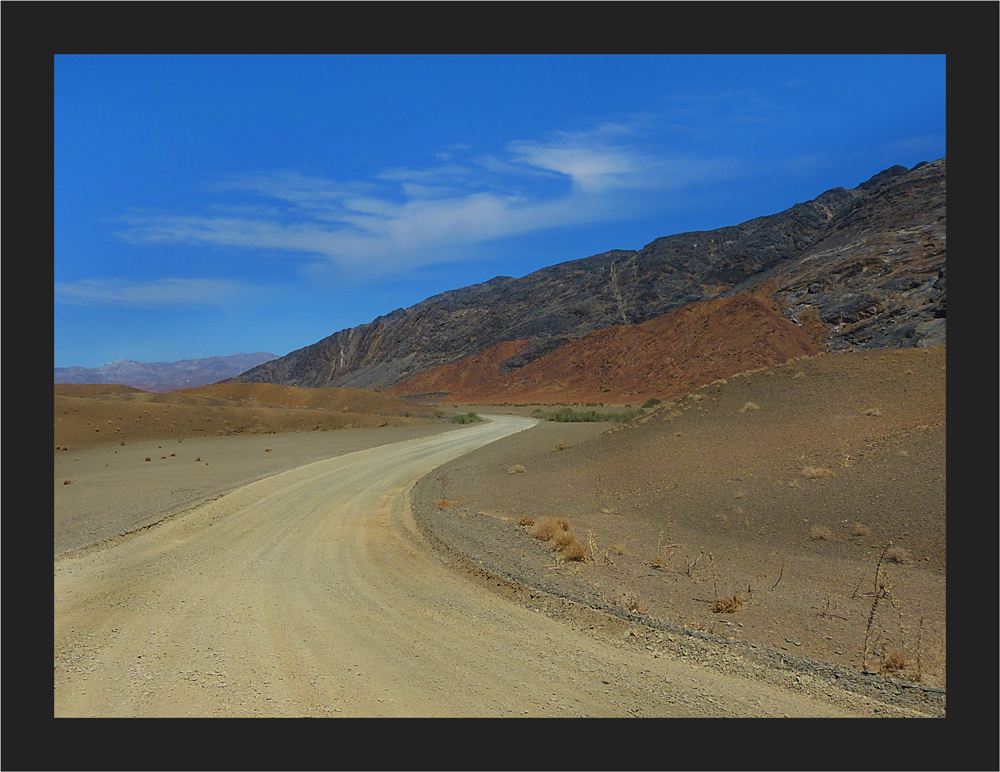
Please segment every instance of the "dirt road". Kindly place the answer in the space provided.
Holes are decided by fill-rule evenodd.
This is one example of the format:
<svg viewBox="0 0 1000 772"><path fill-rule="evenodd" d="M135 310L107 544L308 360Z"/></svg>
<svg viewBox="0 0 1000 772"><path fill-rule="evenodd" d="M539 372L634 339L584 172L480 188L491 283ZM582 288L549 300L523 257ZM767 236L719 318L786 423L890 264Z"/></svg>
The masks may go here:
<svg viewBox="0 0 1000 772"><path fill-rule="evenodd" d="M56 716L801 716L902 715L890 708L824 687L813 689L796 682L785 688L619 642L628 629L581 630L506 599L450 569L420 537L409 509L408 491L415 481L441 464L475 448L530 427L530 419L497 416L487 424L342 455L259 480L105 548L57 558L54 564L54 712Z"/></svg>

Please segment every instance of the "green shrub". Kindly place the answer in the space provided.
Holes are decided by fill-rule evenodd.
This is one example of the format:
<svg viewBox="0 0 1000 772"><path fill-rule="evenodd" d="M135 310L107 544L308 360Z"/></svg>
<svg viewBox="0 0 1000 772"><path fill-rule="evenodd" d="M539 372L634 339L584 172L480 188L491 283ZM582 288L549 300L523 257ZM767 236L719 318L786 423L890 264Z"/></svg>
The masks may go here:
<svg viewBox="0 0 1000 772"><path fill-rule="evenodd" d="M654 398L649 398L642 406L642 408L650 408L655 406L661 404L661 400Z"/></svg>
<svg viewBox="0 0 1000 772"><path fill-rule="evenodd" d="M481 422L486 420L474 412L471 411L467 413L454 416L451 419L452 422L462 424Z"/></svg>
<svg viewBox="0 0 1000 772"><path fill-rule="evenodd" d="M568 406L552 412L546 412L538 408L532 412L532 417L541 420L556 422L616 422L620 423L629 421L643 414L641 410L634 410L622 412L615 412L601 413L593 410L577 412Z"/></svg>

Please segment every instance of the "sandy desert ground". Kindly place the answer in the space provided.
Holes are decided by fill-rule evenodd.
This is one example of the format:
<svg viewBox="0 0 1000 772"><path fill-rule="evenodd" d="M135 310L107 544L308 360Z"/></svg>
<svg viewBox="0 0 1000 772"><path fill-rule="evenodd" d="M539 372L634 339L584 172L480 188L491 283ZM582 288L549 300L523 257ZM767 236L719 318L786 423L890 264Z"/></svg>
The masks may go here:
<svg viewBox="0 0 1000 772"><path fill-rule="evenodd" d="M412 491L413 522L453 569L520 605L616 634L617 644L713 660L712 650L743 651L768 672L790 672L841 683L928 715L944 715L945 661L945 349L939 348L822 355L720 381L658 407L631 425L545 423L462 456L423 478ZM242 485L346 452L463 427L443 422L435 411L398 418L401 425L343 431L316 431L316 416L297 418L308 431L231 435L197 436L204 424L163 416L168 438L134 439L76 448L97 414L76 412L56 398L55 547L56 563L85 557L94 541L114 546L113 534L147 526ZM585 551L584 560L565 560L530 533L527 517L539 522L544 516L563 516ZM717 598L736 598L737 611L712 611ZM492 411L530 414L532 407L492 407Z"/></svg>
<svg viewBox="0 0 1000 772"><path fill-rule="evenodd" d="M946 492L945 349L925 348L821 355L715 382L630 423L609 430L602 424L548 423L455 460L416 486L415 504L421 526L487 570L634 619L644 617L737 640L785 658L805 657L851 671L890 674L896 681L946 688ZM546 517L563 517L589 555L582 561L565 560L525 524ZM715 612L716 599L735 597L737 612Z"/></svg>

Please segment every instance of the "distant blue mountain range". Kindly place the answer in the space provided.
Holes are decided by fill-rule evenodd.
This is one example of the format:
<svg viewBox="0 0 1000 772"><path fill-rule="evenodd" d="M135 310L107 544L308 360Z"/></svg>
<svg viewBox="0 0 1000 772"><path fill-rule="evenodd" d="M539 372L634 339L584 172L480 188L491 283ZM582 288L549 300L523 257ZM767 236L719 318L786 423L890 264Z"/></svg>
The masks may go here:
<svg viewBox="0 0 1000 772"><path fill-rule="evenodd" d="M260 352L165 362L144 363L128 360L120 360L94 368L76 367L54 368L54 383L91 384L103 384L112 383L130 386L147 391L158 392L171 391L205 385L232 378L258 365L277 358L276 354Z"/></svg>

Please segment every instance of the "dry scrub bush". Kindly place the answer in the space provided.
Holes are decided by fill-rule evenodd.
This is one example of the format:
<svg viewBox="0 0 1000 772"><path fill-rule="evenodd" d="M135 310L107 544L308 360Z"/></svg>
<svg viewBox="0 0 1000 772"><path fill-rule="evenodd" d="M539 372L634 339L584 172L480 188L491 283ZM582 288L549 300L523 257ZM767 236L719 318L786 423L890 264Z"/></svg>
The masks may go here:
<svg viewBox="0 0 1000 772"><path fill-rule="evenodd" d="M576 536L569 530L558 530L549 541L550 547L555 550L561 550L576 540Z"/></svg>
<svg viewBox="0 0 1000 772"><path fill-rule="evenodd" d="M731 596L716 598L712 609L713 613L735 613L743 608L743 601L738 595L734 594Z"/></svg>
<svg viewBox="0 0 1000 772"><path fill-rule="evenodd" d="M526 473L526 468L520 464L516 464L508 469L506 473L509 475Z"/></svg>
<svg viewBox="0 0 1000 772"><path fill-rule="evenodd" d="M585 560L587 552L574 534L570 530L568 521L561 517L549 516L543 516L529 528L529 533L536 538L550 543L550 547L558 553L564 560Z"/></svg>
<svg viewBox="0 0 1000 772"><path fill-rule="evenodd" d="M760 410L760 406L753 402L746 402L743 406L738 412L743 413L750 411Z"/></svg>
<svg viewBox="0 0 1000 772"><path fill-rule="evenodd" d="M555 451L561 451L569 448L572 446L570 442L561 441L556 443L555 447Z"/></svg>
<svg viewBox="0 0 1000 772"><path fill-rule="evenodd" d="M811 528L809 532L810 538L815 541L828 541L832 539L832 534L828 527L816 525Z"/></svg>
<svg viewBox="0 0 1000 772"><path fill-rule="evenodd" d="M863 524L859 523L854 523L851 527L850 531L852 536L857 537L861 537L868 536L870 533L869 529Z"/></svg>
<svg viewBox="0 0 1000 772"><path fill-rule="evenodd" d="M584 561L587 555L585 548L579 542L576 537L571 535L571 540L559 548L558 552L564 560L573 561Z"/></svg>
<svg viewBox="0 0 1000 772"><path fill-rule="evenodd" d="M863 415L870 416L881 416L882 412L880 408L874 407L865 410Z"/></svg>
<svg viewBox="0 0 1000 772"><path fill-rule="evenodd" d="M642 614L644 612L644 608L641 603L635 595L631 593L622 593L615 601L616 605L623 607L628 611L632 613Z"/></svg>
<svg viewBox="0 0 1000 772"><path fill-rule="evenodd" d="M908 662L906 657L903 651L897 649L883 653L882 666L883 673L891 674L903 669L907 666Z"/></svg>
<svg viewBox="0 0 1000 772"><path fill-rule="evenodd" d="M530 529L530 534L536 538L545 541L552 539L559 531L569 531L569 524L564 518L551 516L543 516L536 521Z"/></svg>
<svg viewBox="0 0 1000 772"><path fill-rule="evenodd" d="M811 466L805 466L802 471L802 474L809 479L818 479L827 478L835 476L834 472L828 468Z"/></svg>
<svg viewBox="0 0 1000 772"><path fill-rule="evenodd" d="M518 525L529 527L534 525L535 521L533 517L525 515L521 518Z"/></svg>

